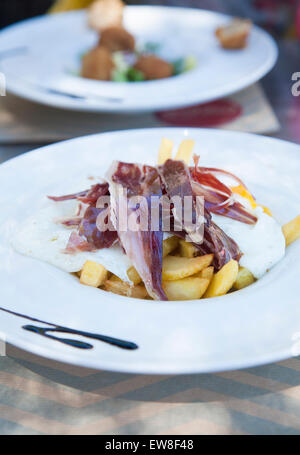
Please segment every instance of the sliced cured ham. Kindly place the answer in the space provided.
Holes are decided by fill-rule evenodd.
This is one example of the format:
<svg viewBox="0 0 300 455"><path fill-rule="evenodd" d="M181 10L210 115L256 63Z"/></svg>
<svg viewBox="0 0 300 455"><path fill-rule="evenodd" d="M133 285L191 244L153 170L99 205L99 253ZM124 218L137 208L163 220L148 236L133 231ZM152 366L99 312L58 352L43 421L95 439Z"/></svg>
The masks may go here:
<svg viewBox="0 0 300 455"><path fill-rule="evenodd" d="M194 202L191 206L193 211L191 218L195 224L196 232L191 236L187 230L183 219L182 222L183 230L181 231L174 229L173 233L181 238L186 238L187 233L190 237L190 241L197 247L202 254L214 253L214 266L218 271L224 265L232 259L239 260L241 253L238 246L235 241L225 234L216 224L212 222L211 215L205 206L203 213L204 223L196 223L198 214L195 198L198 195L202 196L202 194L196 194L189 170L183 161L167 160L164 164L158 168L165 190L171 200L175 196L179 196L182 200L186 197L192 198ZM174 219L180 215L177 210L176 214L173 213ZM194 239L197 238L197 232L199 240L195 242Z"/></svg>
<svg viewBox="0 0 300 455"><path fill-rule="evenodd" d="M121 244L143 281L150 296L156 300L168 300L162 288L163 237L163 234L160 223L156 231L151 229L151 200L157 199L161 197L162 193L159 175L156 169L149 166L140 166L136 164L118 162L114 162L107 175L111 197L112 220L117 230ZM126 221L131 222L131 226L125 226L122 217L125 208ZM138 196L143 196L139 203L134 201L139 201Z"/></svg>

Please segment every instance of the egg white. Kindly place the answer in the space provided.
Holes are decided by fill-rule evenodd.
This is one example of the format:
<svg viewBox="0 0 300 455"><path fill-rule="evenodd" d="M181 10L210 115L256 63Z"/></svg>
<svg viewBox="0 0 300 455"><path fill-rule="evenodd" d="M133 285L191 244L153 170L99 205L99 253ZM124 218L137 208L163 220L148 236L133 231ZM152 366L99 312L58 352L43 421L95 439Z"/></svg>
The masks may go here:
<svg viewBox="0 0 300 455"><path fill-rule="evenodd" d="M68 201L56 203L50 201L47 205L34 215L24 221L23 225L18 230L12 241L12 245L17 252L43 261L53 265L69 273L80 271L87 260L91 260L102 264L108 270L116 275L123 280L129 282L127 271L131 266L131 262L125 254L120 246L116 245L108 249L104 249L93 252L79 252L75 254L68 254L64 252L68 242L72 230L55 221L61 217L73 216L76 212L78 204L74 201Z"/></svg>
<svg viewBox="0 0 300 455"><path fill-rule="evenodd" d="M239 262L240 265L249 269L255 278L259 279L272 267L284 257L285 253L285 239L280 225L274 218L265 213L262 207L258 206L253 210L248 200L238 195L234 195L234 199L242 204L253 214L257 217L258 221L254 225L250 225L222 216L212 214L213 221L230 237L237 243L242 253L242 256Z"/></svg>

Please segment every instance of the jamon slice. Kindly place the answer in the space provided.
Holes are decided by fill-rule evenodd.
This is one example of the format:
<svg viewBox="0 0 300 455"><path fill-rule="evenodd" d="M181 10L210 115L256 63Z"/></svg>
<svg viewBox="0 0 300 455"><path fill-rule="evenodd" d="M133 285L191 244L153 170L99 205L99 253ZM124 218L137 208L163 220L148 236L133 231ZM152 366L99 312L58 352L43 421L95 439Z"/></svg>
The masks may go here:
<svg viewBox="0 0 300 455"><path fill-rule="evenodd" d="M243 205L238 202L234 201L231 189L221 182L214 174L220 174L231 177L238 182L238 184L246 188L243 182L233 174L219 169L200 167L198 164L199 158L198 156L194 156L195 167L189 169L192 179L192 183L194 194L205 197L205 206L209 212L230 218L246 224L255 224L257 221L257 217L250 213Z"/></svg>
<svg viewBox="0 0 300 455"><path fill-rule="evenodd" d="M162 194L159 176L155 168L148 166L140 166L136 164L118 162L114 162L109 171L107 177L110 185L112 220L118 232L120 241L127 255L130 259L143 281L150 296L156 300L168 300L162 288L163 235L159 218L158 223L158 230L151 230L151 199L158 199ZM143 196L138 208L132 198L138 196ZM128 222L127 226L124 225L124 221ZM131 228L135 224L135 231ZM144 225L144 221L147 221L147 226ZM127 213L123 213L124 207Z"/></svg>
<svg viewBox="0 0 300 455"><path fill-rule="evenodd" d="M221 268L231 259L240 260L241 254L238 245L228 236L211 220L211 216L208 210L204 207L204 231L199 233L200 242L192 242L199 250L203 254L214 253L214 265L217 270ZM195 194L189 170L185 164L181 161L167 160L164 164L158 168L165 190L170 199L177 195L183 198L187 196L195 199ZM181 232L174 230L174 234L181 238L185 238L187 233L185 228ZM195 220L197 216L196 208L196 204L192 204L194 212L191 219Z"/></svg>
<svg viewBox="0 0 300 455"><path fill-rule="evenodd" d="M67 246L64 252L68 254L75 254L79 252L89 252L94 251L94 247L90 244L80 236L78 234L76 231L73 231L70 236Z"/></svg>
<svg viewBox="0 0 300 455"><path fill-rule="evenodd" d="M202 254L208 254L214 252L214 259L213 264L216 270L220 270L224 265L232 259L239 261L241 257L241 253L239 248L235 241L230 237L224 233L225 232L211 220L211 216L209 212L205 209L205 214L206 221L204 231L204 236L203 243L199 245L194 244L199 250Z"/></svg>
<svg viewBox="0 0 300 455"><path fill-rule="evenodd" d="M206 187L202 185L197 181L193 180L192 185L194 193L198 196L203 196L205 200L205 206L210 213L214 213L246 224L255 224L257 221L257 217L249 212L241 203L234 201L231 196L225 196L213 189Z"/></svg>
<svg viewBox="0 0 300 455"><path fill-rule="evenodd" d="M47 197L55 202L60 202L70 200L77 200L90 205L96 205L98 199L102 196L108 195L109 186L107 182L93 185L89 190L85 190L81 192L73 194L56 197L52 196Z"/></svg>
<svg viewBox="0 0 300 455"><path fill-rule="evenodd" d="M88 242L88 244L92 246L96 249L110 248L118 239L118 234L109 221L110 215L110 209L109 207L101 209L93 206L89 206L86 210L83 218L80 224L79 229L79 235ZM100 223L102 219L102 227Z"/></svg>
<svg viewBox="0 0 300 455"><path fill-rule="evenodd" d="M66 251L71 254L80 251L88 251L106 248L110 248L117 240L118 236L116 231L110 223L110 229L104 227L105 221L107 227L110 216L110 210L109 205L103 209L96 206L100 197L109 195L109 186L106 181L105 183L93 185L90 189L74 194L57 197L49 197L52 201L59 202L70 200L77 200L86 205L80 204L78 216L67 219L63 219L59 222L67 227L78 227L78 232L74 231L71 235L69 241ZM102 222L102 226L98 224Z"/></svg>

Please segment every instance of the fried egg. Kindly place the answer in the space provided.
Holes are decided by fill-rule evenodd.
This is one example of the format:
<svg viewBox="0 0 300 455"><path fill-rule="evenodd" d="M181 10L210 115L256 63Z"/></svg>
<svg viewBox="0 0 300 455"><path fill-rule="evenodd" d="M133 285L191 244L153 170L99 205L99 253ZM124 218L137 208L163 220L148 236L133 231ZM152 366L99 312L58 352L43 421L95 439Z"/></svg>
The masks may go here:
<svg viewBox="0 0 300 455"><path fill-rule="evenodd" d="M91 260L101 264L108 270L116 275L121 279L128 282L127 270L131 267L131 263L119 245L115 245L108 249L104 249L93 252L78 252L75 254L68 254L64 252L68 242L72 230L55 221L62 217L74 216L76 212L78 204L74 201L68 201L57 203L49 201L49 203L34 215L25 220L21 228L19 228L12 242L14 249L20 253L48 263L70 273L81 271L86 260Z"/></svg>

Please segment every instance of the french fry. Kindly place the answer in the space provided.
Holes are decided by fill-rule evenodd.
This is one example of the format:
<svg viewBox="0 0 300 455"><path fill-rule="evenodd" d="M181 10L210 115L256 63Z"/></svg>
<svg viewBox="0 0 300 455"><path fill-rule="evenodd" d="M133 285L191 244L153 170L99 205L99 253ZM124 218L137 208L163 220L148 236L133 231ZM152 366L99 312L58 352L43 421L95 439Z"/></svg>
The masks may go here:
<svg viewBox="0 0 300 455"><path fill-rule="evenodd" d="M144 285L139 285L131 287L129 294L130 297L135 298L141 299L145 299L149 298L149 295Z"/></svg>
<svg viewBox="0 0 300 455"><path fill-rule="evenodd" d="M174 236L173 237L169 237L169 238L163 241L163 257L165 258L167 256L177 248L179 241L178 237Z"/></svg>
<svg viewBox="0 0 300 455"><path fill-rule="evenodd" d="M163 288L169 300L181 301L182 300L191 300L200 299L203 295L207 289L209 284L209 280L201 278L193 277L190 277L175 281L167 281L163 282Z"/></svg>
<svg viewBox="0 0 300 455"><path fill-rule="evenodd" d="M184 241L185 240L179 240L180 254L180 256L184 257L191 258L195 257L199 255L199 251L192 243Z"/></svg>
<svg viewBox="0 0 300 455"><path fill-rule="evenodd" d="M192 155L193 150L195 145L195 141L190 139L185 139L180 145L177 153L175 159L183 161L189 166L190 162Z"/></svg>
<svg viewBox="0 0 300 455"><path fill-rule="evenodd" d="M286 241L286 246L288 246L300 237L300 215L298 215L298 216L289 222L285 224L282 228L283 233Z"/></svg>
<svg viewBox="0 0 300 455"><path fill-rule="evenodd" d="M96 288L102 285L103 285L106 280L108 275L108 271L104 268L104 266L95 262L91 261L86 261L86 262L83 267L80 277L80 283L89 286L96 287Z"/></svg>
<svg viewBox="0 0 300 455"><path fill-rule="evenodd" d="M131 286L130 284L123 281L121 280L111 279L106 281L104 285L104 289L109 292L120 295L134 298L145 299L149 296L146 289L145 286L141 285Z"/></svg>
<svg viewBox="0 0 300 455"><path fill-rule="evenodd" d="M142 279L134 267L132 267L127 270L127 275L130 281L135 285L137 285L141 283L142 281Z"/></svg>
<svg viewBox="0 0 300 455"><path fill-rule="evenodd" d="M209 281L210 282L214 274L214 267L212 266L206 268L194 276L196 277L208 279Z"/></svg>
<svg viewBox="0 0 300 455"><path fill-rule="evenodd" d="M238 262L234 260L230 260L227 264L225 264L221 270L214 275L206 292L204 295L204 298L208 298L220 296L224 295L231 289L237 278L239 269Z"/></svg>
<svg viewBox="0 0 300 455"><path fill-rule="evenodd" d="M173 236L163 241L163 257L167 256L178 247L179 239L175 236ZM134 267L132 267L127 271L127 275L129 279L134 285L139 285L142 281L142 279Z"/></svg>
<svg viewBox="0 0 300 455"><path fill-rule="evenodd" d="M179 280L193 275L208 267L212 263L213 257L212 253L207 255L201 256L194 258L185 258L172 256L168 256L164 259L163 266L163 281L174 281Z"/></svg>
<svg viewBox="0 0 300 455"><path fill-rule="evenodd" d="M112 274L110 278L108 278L108 280L116 282L114 281L118 281L121 282L122 280L117 276L113 274Z"/></svg>
<svg viewBox="0 0 300 455"><path fill-rule="evenodd" d="M255 279L253 275L248 269L244 267L240 267L238 273L237 278L233 285L233 288L236 290L240 290L254 283Z"/></svg>
<svg viewBox="0 0 300 455"><path fill-rule="evenodd" d="M173 145L174 145L172 140L166 138L162 138L162 139L159 151L158 160L158 165L161 165L165 163L168 159L172 159L172 155Z"/></svg>

